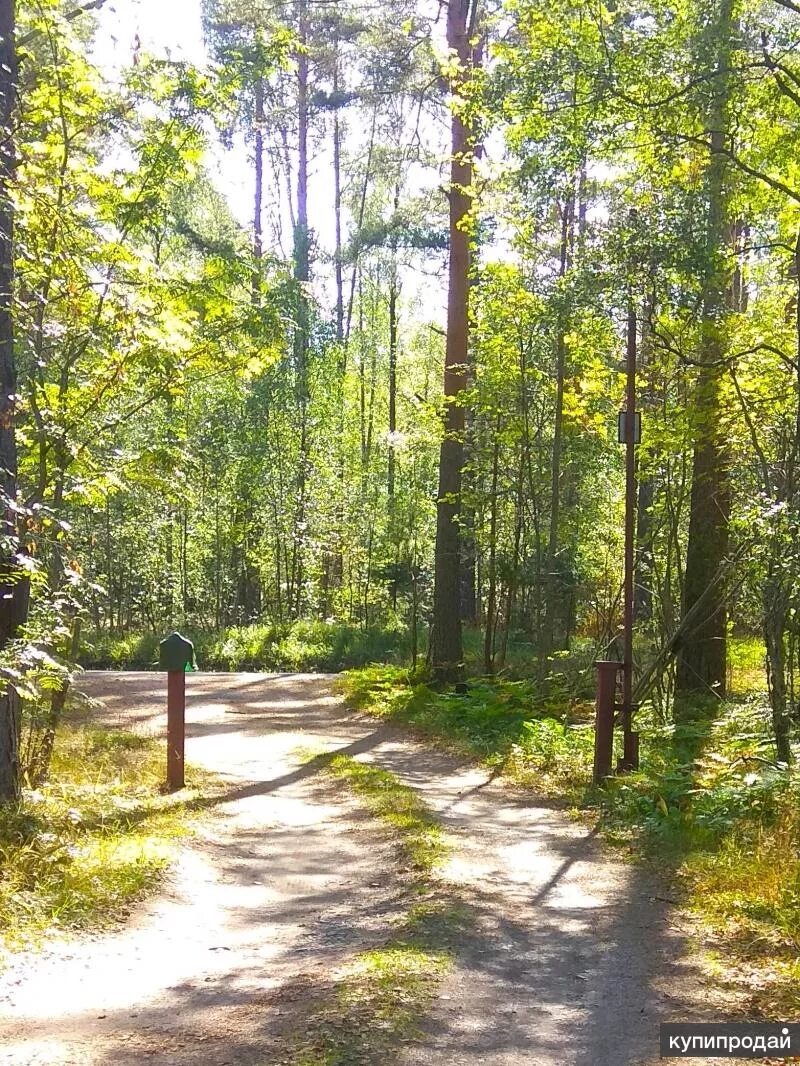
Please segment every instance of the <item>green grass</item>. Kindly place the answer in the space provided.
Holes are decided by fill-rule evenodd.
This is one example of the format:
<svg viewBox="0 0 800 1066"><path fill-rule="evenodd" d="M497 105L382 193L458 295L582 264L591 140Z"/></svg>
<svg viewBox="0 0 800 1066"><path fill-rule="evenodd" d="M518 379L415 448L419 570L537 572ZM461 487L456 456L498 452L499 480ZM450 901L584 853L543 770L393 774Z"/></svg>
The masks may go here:
<svg viewBox="0 0 800 1066"><path fill-rule="evenodd" d="M330 761L329 769L331 773L347 782L351 789L362 799L369 810L391 827L401 850L414 870L420 875L431 875L442 863L448 851L440 826L414 790L403 784L397 776L387 771L347 756L336 756Z"/></svg>
<svg viewBox="0 0 800 1066"><path fill-rule="evenodd" d="M49 933L101 928L128 915L132 904L158 884L171 858L176 841L191 830L188 806L196 795L187 790L174 796L162 793L165 759L164 746L154 739L125 732L63 725L57 736L49 782L38 791L25 791L19 807L0 807L0 944L11 949L33 945Z"/></svg>
<svg viewBox="0 0 800 1066"><path fill-rule="evenodd" d="M394 943L361 953L338 971L322 986L292 989L295 1005L302 1002L304 1022L285 1042L281 1061L292 1066L357 1066L394 1060L400 1048L420 1036L422 1021L435 999L442 980L449 968L449 959L446 955L406 944Z"/></svg>
<svg viewBox="0 0 800 1066"><path fill-rule="evenodd" d="M756 637L731 636L728 640L728 683L729 695L737 697L745 697L755 692L766 692L767 686L765 659L765 647L763 639Z"/></svg>
<svg viewBox="0 0 800 1066"><path fill-rule="evenodd" d="M775 766L768 724L768 709L759 697L744 702L723 704L714 722L680 730L653 730L641 772L612 781L605 798L604 820L608 832L672 873L713 961L715 980L727 982L743 996L751 1014L778 1018L796 1015L800 1008L800 773Z"/></svg>
<svg viewBox="0 0 800 1066"><path fill-rule="evenodd" d="M406 669L391 667L369 667L345 673L340 680L341 688L351 705L377 716L407 724L425 736L452 750L475 757L517 783L535 788L539 794L575 803L582 799L590 785L593 738L591 705L582 699L566 703L556 697L540 698L531 682L502 680L473 680L465 694L436 691L412 678Z"/></svg>
<svg viewBox="0 0 800 1066"><path fill-rule="evenodd" d="M373 662L402 661L408 653L409 639L401 627L370 627L319 621L298 621L293 623L231 627L220 633L185 632L194 641L199 668L205 670L310 671L336 671ZM87 635L82 644L79 658L82 666L93 669L153 669L157 663L159 640L166 634L140 633L117 636L100 633Z"/></svg>
<svg viewBox="0 0 800 1066"><path fill-rule="evenodd" d="M334 756L327 764L327 771L347 785L371 813L387 827L398 850L407 881L408 906L384 942L354 956L325 982L313 982L283 991L302 1012L304 1022L289 1035L283 1049L290 1066L353 1066L391 1061L401 1047L414 1041L421 1033L421 1027L452 964L453 954L470 920L469 910L438 874L448 849L441 828L422 800L394 774L348 756Z"/></svg>
<svg viewBox="0 0 800 1066"><path fill-rule="evenodd" d="M720 705L715 719L676 729L659 724L646 707L638 715L643 760L639 772L614 778L603 791L591 787L592 741L591 708L579 699L558 707L551 697L542 700L529 682L473 681L465 695L434 690L397 667L371 667L346 673L339 682L351 705L374 715L406 724L439 743L479 759L518 785L583 810L598 821L609 841L654 864L673 882L711 952L724 959L729 981L741 991L746 986L753 1016L789 1017L800 1011L800 773L775 766L767 703L760 693ZM754 674L759 654L757 642L739 642L736 670L740 679Z"/></svg>

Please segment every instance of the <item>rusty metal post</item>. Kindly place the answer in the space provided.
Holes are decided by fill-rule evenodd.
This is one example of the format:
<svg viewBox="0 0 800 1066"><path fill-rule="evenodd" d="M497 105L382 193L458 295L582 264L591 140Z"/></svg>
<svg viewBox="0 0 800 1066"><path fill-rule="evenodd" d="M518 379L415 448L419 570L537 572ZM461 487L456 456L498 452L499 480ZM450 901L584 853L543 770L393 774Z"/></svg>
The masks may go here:
<svg viewBox="0 0 800 1066"><path fill-rule="evenodd" d="M185 706L185 671L170 670L168 674L167 729L167 782L170 790L178 790L184 788Z"/></svg>
<svg viewBox="0 0 800 1066"><path fill-rule="evenodd" d="M594 785L599 785L611 774L613 750L613 736L615 705L618 673L624 667L622 662L601 660L594 663L597 676L595 736L593 778Z"/></svg>

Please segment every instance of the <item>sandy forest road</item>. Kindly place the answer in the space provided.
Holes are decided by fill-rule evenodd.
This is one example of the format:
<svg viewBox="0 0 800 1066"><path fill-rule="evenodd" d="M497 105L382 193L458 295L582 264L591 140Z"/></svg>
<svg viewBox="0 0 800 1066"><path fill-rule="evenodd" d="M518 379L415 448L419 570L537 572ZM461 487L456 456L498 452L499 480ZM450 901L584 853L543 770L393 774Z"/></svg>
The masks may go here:
<svg viewBox="0 0 800 1066"><path fill-rule="evenodd" d="M309 675L201 674L188 677L188 760L222 773L231 787L196 841L186 848L166 891L117 934L53 946L41 957L20 956L0 978L0 1064L153 1064L193 1066L285 1063L286 1034L304 1024L304 1001L285 990L324 983L353 954L380 945L404 905L391 842L337 781L325 774L301 750L322 747L367 759L395 772L419 791L453 837L454 851L444 876L464 886L478 918L459 946L457 960L425 1022L422 1039L392 1059L399 1063L444 1066L638 1066L658 1062L658 1022L693 1015L678 997L694 992L695 978L665 905L643 873L604 854L591 834L555 811L497 786L483 771L428 750L392 728L348 711L331 691L330 678ZM102 720L132 728L163 728L164 678L158 674L86 674L81 688L104 704Z"/></svg>

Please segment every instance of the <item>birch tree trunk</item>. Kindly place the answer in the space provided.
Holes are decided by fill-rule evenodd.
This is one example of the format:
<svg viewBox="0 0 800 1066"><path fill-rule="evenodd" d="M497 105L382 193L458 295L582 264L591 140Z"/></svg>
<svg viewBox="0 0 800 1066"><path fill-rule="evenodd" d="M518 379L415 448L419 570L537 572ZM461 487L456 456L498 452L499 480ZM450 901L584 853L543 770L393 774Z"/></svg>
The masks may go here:
<svg viewBox="0 0 800 1066"><path fill-rule="evenodd" d="M14 562L14 546L17 538L17 517L13 508L17 484L17 458L15 428L15 407L17 380L14 347L13 293L14 283L14 261L13 254L14 216L10 193L15 167L15 149L12 132L17 80L17 62L15 42L15 0L0 0L0 344L0 535L4 554L0 556L0 649L13 639L27 612L27 584ZM14 801L19 795L18 743L19 739L19 699L15 689L8 684L0 694L0 801Z"/></svg>

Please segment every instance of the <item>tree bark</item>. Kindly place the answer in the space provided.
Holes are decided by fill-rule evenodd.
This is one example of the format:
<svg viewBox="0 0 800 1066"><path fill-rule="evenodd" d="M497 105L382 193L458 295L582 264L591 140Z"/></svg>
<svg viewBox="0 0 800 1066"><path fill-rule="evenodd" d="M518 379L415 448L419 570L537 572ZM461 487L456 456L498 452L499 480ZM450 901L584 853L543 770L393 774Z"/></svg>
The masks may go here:
<svg viewBox="0 0 800 1066"><path fill-rule="evenodd" d="M253 249L254 264L252 282L252 301L254 306L258 306L261 301L263 242L263 179L264 145L263 131L264 121L264 79L258 75L255 86L254 123L255 186L254 194Z"/></svg>
<svg viewBox="0 0 800 1066"><path fill-rule="evenodd" d="M728 218L729 164L725 151L728 139L731 86L729 73L734 27L733 0L721 0L714 29L716 81L708 117L711 151L707 174L708 206L706 241L707 275L705 280L700 365L694 392L692 413L695 425L690 515L683 600L684 617L703 596L704 608L683 638L678 656L676 680L676 713L679 718L693 712L685 697L693 695L724 697L726 690L726 636L727 626L726 587L718 578L728 551L729 537L730 489L724 419L725 408L722 388L727 369L725 363L727 348L723 321L732 281L729 251L730 227Z"/></svg>
<svg viewBox="0 0 800 1066"><path fill-rule="evenodd" d="M439 459L433 614L431 640L431 664L434 674L442 680L453 680L461 674L463 656L460 594L461 542L459 525L464 447L465 417L463 395L467 381L469 325L470 238L468 220L472 202L474 132L459 111L454 111L451 123L452 150L450 184L450 239L447 329L444 375L445 424ZM447 36L449 48L458 58L460 70L456 84L469 77L469 66L480 62L479 50L473 51L470 43L471 5L467 0L449 0L447 14Z"/></svg>
<svg viewBox="0 0 800 1066"><path fill-rule="evenodd" d="M13 137L13 124L17 86L17 60L15 40L15 0L0 0L0 535L2 547L0 558L0 649L15 637L27 613L28 585L15 561L18 527L15 505L17 485L17 457L15 427L17 380L14 346L13 292L14 288L14 213L10 190L15 171L15 147ZM7 684L0 696L0 801L13 801L19 796L19 699L15 689Z"/></svg>
<svg viewBox="0 0 800 1066"><path fill-rule="evenodd" d="M390 510L394 503L396 475L396 442L395 437L397 430L397 357L398 335L397 305L398 299L397 265L395 261L392 268L389 293L389 389L388 402L389 438L387 484L387 490Z"/></svg>
<svg viewBox="0 0 800 1066"><path fill-rule="evenodd" d="M310 277L310 237L308 221L308 138L309 116L309 60L306 46L308 39L308 13L306 0L301 1L298 24L300 48L297 59L298 170L297 175L297 207L294 240L294 279L296 284L297 306L294 340L296 395L300 423L297 480L297 495L292 554L291 583L294 594L292 608L295 619L300 616L303 605L302 591L304 582L308 467L310 449L308 418L309 390L308 367L310 312L307 288Z"/></svg>
<svg viewBox="0 0 800 1066"><path fill-rule="evenodd" d="M551 473L551 498L547 562L545 616L541 642L541 653L545 658L552 653L556 640L556 617L563 592L557 568L559 559L559 531L561 512L561 485L563 450L563 415L566 365L566 334L568 326L567 309L562 307L559 311L556 344L556 396L553 437ZM570 249L574 224L575 199L574 192L563 205L559 257L559 278L564 279L570 267Z"/></svg>
<svg viewBox="0 0 800 1066"><path fill-rule="evenodd" d="M333 115L333 154L334 188L335 238L336 325L336 340L342 349L340 371L342 379L345 371L344 360L344 291L343 266L342 209L341 168L341 143L342 139L338 100L339 82L339 56L337 43L334 57L333 80L333 91L335 99Z"/></svg>
<svg viewBox="0 0 800 1066"><path fill-rule="evenodd" d="M500 449L500 421L498 417L495 427L495 433L492 456L492 475L490 495L490 515L488 569L488 588L484 637L484 672L488 675L494 673L494 638L496 626L497 604L497 567L496 563L497 549L499 459Z"/></svg>

